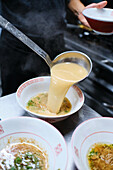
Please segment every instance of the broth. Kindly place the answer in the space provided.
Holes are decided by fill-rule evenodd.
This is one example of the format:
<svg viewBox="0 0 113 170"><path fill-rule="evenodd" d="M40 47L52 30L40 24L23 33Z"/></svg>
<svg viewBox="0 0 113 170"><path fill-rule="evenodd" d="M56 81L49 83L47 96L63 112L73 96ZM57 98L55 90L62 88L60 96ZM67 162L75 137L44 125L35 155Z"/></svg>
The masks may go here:
<svg viewBox="0 0 113 170"><path fill-rule="evenodd" d="M37 113L42 115L55 116L56 116L56 113L54 113L50 112L47 108L47 105L48 93L41 93L39 94L35 97L31 98L28 102L26 108L32 112ZM62 104L60 109L58 113L57 112L58 117L60 115L64 115L68 113L71 109L71 104L69 100L65 97Z"/></svg>
<svg viewBox="0 0 113 170"><path fill-rule="evenodd" d="M54 65L51 69L51 79L49 91L48 96L47 107L50 112L57 113L59 112L61 105L66 94L68 90L73 84L78 82L88 75L88 71L83 67L77 64L73 63L68 63L62 63Z"/></svg>
<svg viewBox="0 0 113 170"><path fill-rule="evenodd" d="M29 169L36 170L48 170L48 163L47 154L44 152L38 147L32 144L24 143L18 143L16 144L11 144L9 145L5 148L0 151L0 169L3 170L25 170Z"/></svg>
<svg viewBox="0 0 113 170"><path fill-rule="evenodd" d="M91 146L90 152L88 154L88 159L89 165L91 170L113 170L113 144L106 144L96 143L92 148Z"/></svg>

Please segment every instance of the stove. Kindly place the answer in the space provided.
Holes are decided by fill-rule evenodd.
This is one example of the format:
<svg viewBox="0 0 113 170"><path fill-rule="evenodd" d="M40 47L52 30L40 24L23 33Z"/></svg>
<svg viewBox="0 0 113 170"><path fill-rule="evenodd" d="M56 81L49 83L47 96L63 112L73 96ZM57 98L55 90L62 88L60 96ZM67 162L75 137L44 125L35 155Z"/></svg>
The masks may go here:
<svg viewBox="0 0 113 170"><path fill-rule="evenodd" d="M82 27L77 18L75 18L76 19L75 21L70 23L68 19L67 22L67 29L65 32L65 46L66 50L71 50L84 52L86 54L91 58L93 64L93 68L91 73L88 78L87 78L80 83L78 85L84 93L85 97L85 103L93 109L103 116L113 116L113 35L100 35L90 30L85 29L87 28Z"/></svg>

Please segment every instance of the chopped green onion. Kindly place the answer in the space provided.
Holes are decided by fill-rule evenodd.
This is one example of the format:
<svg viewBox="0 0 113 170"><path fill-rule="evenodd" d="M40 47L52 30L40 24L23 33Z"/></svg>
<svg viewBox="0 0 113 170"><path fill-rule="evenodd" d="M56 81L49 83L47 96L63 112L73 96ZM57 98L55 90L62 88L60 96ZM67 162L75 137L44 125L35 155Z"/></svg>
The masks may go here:
<svg viewBox="0 0 113 170"><path fill-rule="evenodd" d="M29 105L27 106L34 106L36 104L31 100L29 100L27 104Z"/></svg>
<svg viewBox="0 0 113 170"><path fill-rule="evenodd" d="M69 111L65 110L66 113Z"/></svg>
<svg viewBox="0 0 113 170"><path fill-rule="evenodd" d="M19 157L15 157L17 158L14 160L15 163L20 164L22 161L23 160Z"/></svg>
<svg viewBox="0 0 113 170"><path fill-rule="evenodd" d="M9 170L16 170L15 167L11 167L11 169Z"/></svg>

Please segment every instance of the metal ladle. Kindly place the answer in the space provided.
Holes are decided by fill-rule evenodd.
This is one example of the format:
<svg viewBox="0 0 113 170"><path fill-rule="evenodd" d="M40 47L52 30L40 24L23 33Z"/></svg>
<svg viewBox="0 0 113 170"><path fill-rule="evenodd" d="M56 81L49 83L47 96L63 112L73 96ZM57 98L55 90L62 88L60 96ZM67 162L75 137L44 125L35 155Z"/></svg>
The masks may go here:
<svg viewBox="0 0 113 170"><path fill-rule="evenodd" d="M0 15L0 23L1 27L2 27L8 31L12 34L18 39L21 41L36 53L46 61L46 63L50 66L48 67L52 67L52 62L48 54L43 50L35 43L29 38L14 26L8 21Z"/></svg>
<svg viewBox="0 0 113 170"><path fill-rule="evenodd" d="M87 77L90 73L92 68L92 63L89 57L85 54L81 52L77 51L68 51L60 54L52 61L47 53L42 49L35 43L29 38L14 26L4 18L0 15L0 25L5 29L15 36L15 37L21 41L36 53L41 57L43 58L50 68L54 65L58 63L69 62L77 63L78 64L84 67L88 72L87 76L82 79L82 80Z"/></svg>

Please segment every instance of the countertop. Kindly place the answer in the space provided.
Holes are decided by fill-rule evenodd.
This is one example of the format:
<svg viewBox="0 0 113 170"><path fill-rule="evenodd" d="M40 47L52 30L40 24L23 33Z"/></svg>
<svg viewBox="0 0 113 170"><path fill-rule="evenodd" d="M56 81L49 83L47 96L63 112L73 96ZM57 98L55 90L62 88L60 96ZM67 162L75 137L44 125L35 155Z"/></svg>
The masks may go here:
<svg viewBox="0 0 113 170"><path fill-rule="evenodd" d="M73 132L78 125L84 121L88 119L96 117L100 117L101 115L96 112L86 105L84 104L80 110L79 111L75 113L71 116L64 120L53 124L57 129L61 132L65 139L68 147L68 165L67 170L77 170L76 166L75 166L72 154L71 147L71 139ZM7 118L15 117L20 116L30 116L29 114L22 109L19 105L16 100L16 94L14 93L0 98L0 118L3 120Z"/></svg>

